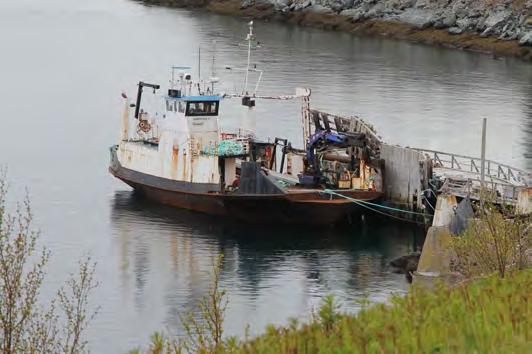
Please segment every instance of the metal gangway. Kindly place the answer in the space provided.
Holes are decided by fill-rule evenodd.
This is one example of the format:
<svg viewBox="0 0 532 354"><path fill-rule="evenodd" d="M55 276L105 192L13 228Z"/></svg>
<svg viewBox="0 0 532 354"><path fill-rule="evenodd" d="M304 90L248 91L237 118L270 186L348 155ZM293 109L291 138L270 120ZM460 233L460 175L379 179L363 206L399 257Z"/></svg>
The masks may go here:
<svg viewBox="0 0 532 354"><path fill-rule="evenodd" d="M445 180L444 184L440 191L443 193L453 194L457 196L464 197L468 196L473 199L480 199L481 187L481 159L473 157L439 151L417 148L411 148L424 154L433 161L433 174L440 177ZM520 190L527 188L532 187L532 172L530 172L490 160L485 160L484 171L485 176L484 185L485 192L488 193L497 204L516 205Z"/></svg>

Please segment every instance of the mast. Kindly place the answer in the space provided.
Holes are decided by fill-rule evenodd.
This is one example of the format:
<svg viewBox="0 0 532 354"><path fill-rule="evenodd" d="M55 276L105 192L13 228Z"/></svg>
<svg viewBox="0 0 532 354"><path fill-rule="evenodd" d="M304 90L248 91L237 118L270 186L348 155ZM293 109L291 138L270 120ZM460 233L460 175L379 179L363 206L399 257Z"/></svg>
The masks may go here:
<svg viewBox="0 0 532 354"><path fill-rule="evenodd" d="M246 38L248 45L247 65L246 69L244 86L244 90L243 94L246 94L247 90L249 72L250 68L251 50L251 43L253 39L253 21L250 21L248 25L249 25L249 32Z"/></svg>
<svg viewBox="0 0 532 354"><path fill-rule="evenodd" d="M214 92L214 88L215 80L217 80L216 75L215 63L216 49L216 40L213 40L213 52L211 68L211 90L213 94Z"/></svg>
<svg viewBox="0 0 532 354"><path fill-rule="evenodd" d="M201 47L198 47L198 94L201 95Z"/></svg>

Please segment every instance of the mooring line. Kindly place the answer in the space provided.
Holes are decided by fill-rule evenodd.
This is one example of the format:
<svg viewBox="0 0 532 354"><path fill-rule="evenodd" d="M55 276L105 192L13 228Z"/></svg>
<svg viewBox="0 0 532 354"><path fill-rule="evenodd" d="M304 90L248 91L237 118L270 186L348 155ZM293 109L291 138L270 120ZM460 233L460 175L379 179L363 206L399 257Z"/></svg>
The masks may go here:
<svg viewBox="0 0 532 354"><path fill-rule="evenodd" d="M392 218L397 220L420 225L424 225L424 223L414 220L404 218L393 215L370 207L361 203L355 202L357 201L351 201L362 207L372 211L379 214Z"/></svg>
<svg viewBox="0 0 532 354"><path fill-rule="evenodd" d="M334 195L344 198L351 201L355 203L361 203L371 205L377 207L394 211L401 212L414 215L419 215L424 217L428 216L426 214L407 210L390 207L358 199L352 198L342 194L333 191L329 189L323 189L322 193Z"/></svg>

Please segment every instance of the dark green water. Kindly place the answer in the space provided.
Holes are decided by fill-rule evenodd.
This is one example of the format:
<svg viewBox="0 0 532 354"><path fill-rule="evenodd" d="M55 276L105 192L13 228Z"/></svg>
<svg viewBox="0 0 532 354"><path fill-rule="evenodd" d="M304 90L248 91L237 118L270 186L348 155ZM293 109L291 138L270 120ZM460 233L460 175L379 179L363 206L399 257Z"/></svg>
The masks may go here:
<svg viewBox="0 0 532 354"><path fill-rule="evenodd" d="M75 267L78 259L89 252L98 263L97 277L101 284L91 301L102 308L87 333L93 353L119 353L147 342L150 333L160 329L180 333L177 313L194 309L199 298L206 293L211 257L225 253L222 283L228 290L230 304L227 315L227 334L241 334L246 323L250 323L253 334L262 331L267 323L284 324L290 316L304 318L324 294L335 294L346 310L357 311L356 301L365 295L374 301L385 301L392 292L404 292L408 286L404 276L391 273L386 264L392 258L414 250L421 234L412 228L379 221L340 230L315 230L272 227L268 225L244 226L191 213L165 208L136 199L129 188L107 174L108 148L118 137L122 90L133 93L138 80L167 83L170 65L195 65L198 45L208 54L213 39L217 41L219 74L226 90L231 90L233 77L223 71L224 64L241 65L245 60L245 51L237 45L247 29L245 20L206 13L146 7L127 0L19 0L0 3L0 96L3 136L0 140L0 163L8 165L13 197L21 197L28 186L43 242L54 252L43 297L48 297ZM296 86L312 87L312 105L340 114L359 114L374 124L386 141L478 156L481 117L489 117L488 157L522 167L532 168L529 157L532 153L532 65L513 60L494 60L488 56L444 50L379 39L358 38L345 34L304 29L273 23L256 23L256 30L264 48L254 53L256 65L265 70L262 94L292 93ZM261 137L283 136L300 143L298 103L270 103L257 106L257 127ZM239 120L230 107L222 108L222 126L235 127Z"/></svg>

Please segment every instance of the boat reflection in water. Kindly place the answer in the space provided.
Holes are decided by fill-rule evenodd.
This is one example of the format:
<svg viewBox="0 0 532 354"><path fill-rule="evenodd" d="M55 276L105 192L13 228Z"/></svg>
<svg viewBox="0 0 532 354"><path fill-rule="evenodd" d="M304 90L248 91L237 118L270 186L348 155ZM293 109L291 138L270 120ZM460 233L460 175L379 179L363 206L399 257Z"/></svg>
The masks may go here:
<svg viewBox="0 0 532 354"><path fill-rule="evenodd" d="M356 226L343 228L308 229L303 227L245 224L157 204L142 198L130 191L119 191L114 196L111 216L115 247L120 250L120 285L124 307L128 309L128 318L142 321L143 333L168 327L180 333L178 314L197 308L197 302L208 290L213 257L224 254L221 283L228 292L227 334L241 335L246 324L250 323L252 333L260 332L269 323L283 324L290 317L306 318L311 308L317 304L323 295L334 294L346 310L357 310L356 300L366 295L373 301L384 301L392 293L405 291L408 286L405 276L392 273L387 265L389 260L418 248L423 234L422 230L395 223L369 220Z"/></svg>

